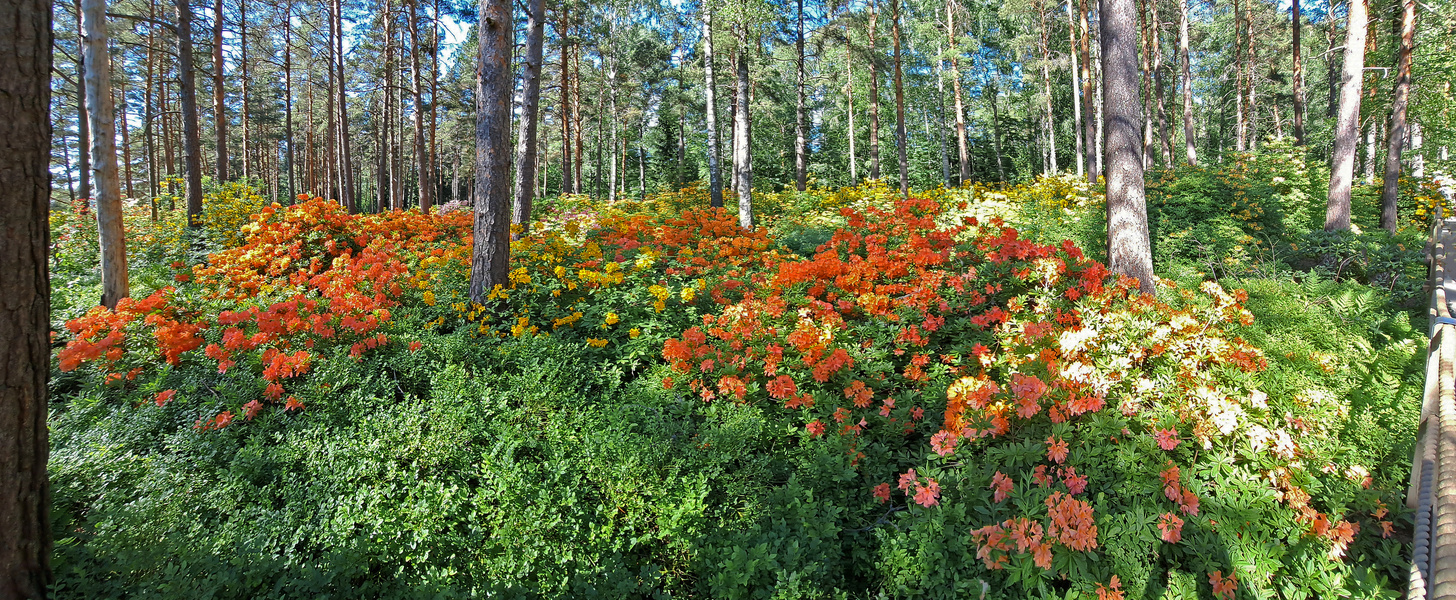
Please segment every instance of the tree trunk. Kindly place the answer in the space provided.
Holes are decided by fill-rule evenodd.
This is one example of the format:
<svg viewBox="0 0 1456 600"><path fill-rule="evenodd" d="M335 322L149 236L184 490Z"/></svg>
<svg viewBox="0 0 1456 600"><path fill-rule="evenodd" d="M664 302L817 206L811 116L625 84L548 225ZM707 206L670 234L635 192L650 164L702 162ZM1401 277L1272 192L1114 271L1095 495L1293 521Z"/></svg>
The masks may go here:
<svg viewBox="0 0 1456 600"><path fill-rule="evenodd" d="M1165 162L1165 167L1172 168L1175 163L1173 145L1169 130L1168 114L1164 91L1163 74L1163 58L1161 46L1161 40L1162 24L1158 7L1158 0L1150 0L1151 14L1151 38L1153 51L1152 66L1153 85L1157 111L1158 130L1160 146Z"/></svg>
<svg viewBox="0 0 1456 600"><path fill-rule="evenodd" d="M1079 178L1084 177L1086 169L1085 165L1083 131L1082 125L1083 121L1078 74L1079 70L1075 19L1073 13L1072 0L1067 0L1066 5L1068 19L1069 47L1069 53L1071 61L1071 94L1073 102L1073 124L1072 128L1075 147L1075 155L1076 173Z"/></svg>
<svg viewBox="0 0 1456 600"><path fill-rule="evenodd" d="M117 94L120 98L121 102L119 109L120 115L120 131L122 139L122 157L121 168L124 176L123 181L125 188L125 197L129 199L134 198L131 146L129 131L129 102L127 96L126 86L129 76L124 71L118 79L119 87Z"/></svg>
<svg viewBox="0 0 1456 600"><path fill-rule="evenodd" d="M295 177L295 157L292 103L293 105L292 82L291 10L293 5L292 0L287 0L283 24L284 30L284 63L285 85L284 107L285 111L285 131L287 182L287 203L293 203L297 191Z"/></svg>
<svg viewBox="0 0 1456 600"><path fill-rule="evenodd" d="M425 140L424 104L420 73L420 59L421 51L418 21L419 4L417 0L412 0L407 7L407 15L411 47L411 82L413 101L413 144L418 173L418 201L422 213L428 214L433 203L432 193L433 189Z"/></svg>
<svg viewBox="0 0 1456 600"><path fill-rule="evenodd" d="M1093 63L1090 54L1089 0L1079 0L1079 18L1080 38L1077 53L1080 59L1081 79L1081 102L1087 111L1082 133L1088 182L1095 185L1100 174L1097 129L1097 122L1094 97L1094 84L1092 74Z"/></svg>
<svg viewBox="0 0 1456 600"><path fill-rule="evenodd" d="M213 44L212 51L214 75L213 80L213 95L216 147L215 152L215 177L218 183L228 180L227 128L228 122L226 113L225 84L225 64L223 56L223 38L224 20L222 0L214 0Z"/></svg>
<svg viewBox="0 0 1456 600"><path fill-rule="evenodd" d="M123 222L121 188L118 176L115 137L115 127L111 85L111 68L108 44L105 0L82 0L80 19L86 68L84 79L91 126L91 146L94 174L97 187L96 210L100 241L100 263L103 289L100 304L114 309L120 299L129 296L129 288Z"/></svg>
<svg viewBox="0 0 1456 600"><path fill-rule="evenodd" d="M513 78L510 59L513 48L512 6L509 0L481 0L478 29L479 49L476 77L476 158L475 162L477 203L474 220L470 297L476 303L492 302L487 297L495 287L508 285L509 252L510 152L511 97Z"/></svg>
<svg viewBox="0 0 1456 600"><path fill-rule="evenodd" d="M878 58L876 49L877 35L877 0L871 0L870 8L868 37L869 41L869 91L869 144L870 178L878 180L881 176L880 163L879 132Z"/></svg>
<svg viewBox="0 0 1456 600"><path fill-rule="evenodd" d="M1179 58L1182 75L1183 97L1183 124L1186 159L1190 165L1197 166L1196 136L1193 121L1193 93L1189 52L1189 31L1188 10L1187 3L1191 0L1178 0L1180 9L1179 26Z"/></svg>
<svg viewBox="0 0 1456 600"><path fill-rule="evenodd" d="M955 4L953 0L947 0L946 7L947 32L951 55L951 71L957 141L959 182L963 184L971 179L969 150L967 145L966 122L964 113L961 81L959 68L958 31L955 25L953 8Z"/></svg>
<svg viewBox="0 0 1456 600"><path fill-rule="evenodd" d="M199 227L202 210L202 183L201 147L191 31L192 16L189 0L175 0L180 82L180 98L183 126L183 149L186 184L188 222L190 227Z"/></svg>
<svg viewBox="0 0 1456 600"><path fill-rule="evenodd" d="M856 143L858 135L855 120L853 61L852 44L848 35L846 37L845 60L846 75L847 119L849 157L849 166L852 185L859 185L861 181L858 174L858 163Z"/></svg>
<svg viewBox="0 0 1456 600"><path fill-rule="evenodd" d="M572 133L570 71L570 43L566 40L569 30L569 17L568 8L564 7L561 10L561 21L557 36L562 38L560 52L560 122L562 141L562 173L561 194L567 194L575 190L572 182L574 165L572 148L573 138Z"/></svg>
<svg viewBox="0 0 1456 600"><path fill-rule="evenodd" d="M537 153L537 115L539 110L540 78L543 55L544 17L544 0L529 0L527 22L526 53L522 72L523 85L521 115L516 151L516 176L514 193L513 222L523 226L522 233L529 224L535 192L534 188Z"/></svg>
<svg viewBox="0 0 1456 600"><path fill-rule="evenodd" d="M796 189L801 192L805 190L807 183L807 165L805 80L804 25L804 13L803 8L804 0L797 0L796 77L796 105L795 128L795 179Z"/></svg>
<svg viewBox="0 0 1456 600"><path fill-rule="evenodd" d="M1348 24L1344 51L1338 114L1335 131L1333 162L1327 202L1327 211L1324 229L1328 231L1350 230L1351 218L1350 197L1356 151L1359 140L1360 93L1362 84L1367 24L1367 9L1365 0L1350 0Z"/></svg>
<svg viewBox="0 0 1456 600"><path fill-rule="evenodd" d="M894 82L896 109L896 136L898 156L899 180L899 186L902 197L908 197L908 186L909 180L907 150L908 142L905 119L901 43L900 29L901 25L900 4L899 0L891 0L892 22L892 36L894 67Z"/></svg>
<svg viewBox="0 0 1456 600"><path fill-rule="evenodd" d="M1134 0L1101 0L1099 11L1100 35L1102 54L1102 96L1107 118L1106 133L1108 248L1108 265L1111 271L1137 280L1141 291L1151 295L1156 293L1151 257L1145 199L1141 138L1138 126L1143 120L1143 108L1140 101L1136 29L1136 9Z"/></svg>
<svg viewBox="0 0 1456 600"><path fill-rule="evenodd" d="M1398 181L1401 169L1401 157L1407 135L1407 110L1409 101L1416 8L1415 0L1402 0L1402 17L1400 23L1400 45L1396 67L1397 77L1393 96L1387 141L1387 149L1381 198L1382 202L1381 227L1394 234L1397 228Z"/></svg>
<svg viewBox="0 0 1456 600"><path fill-rule="evenodd" d="M749 58L750 54L748 24L738 23L737 95L738 105L734 122L734 161L733 168L735 188L737 192L739 223L742 228L750 230L754 227L751 192L752 188L752 172L750 144L751 111L750 104Z"/></svg>
<svg viewBox="0 0 1456 600"><path fill-rule="evenodd" d="M716 88L714 77L714 55L712 31L713 10L710 2L705 2L703 9L704 79L705 113L708 141L707 153L710 199L711 206L720 207L724 206L720 166L720 142L717 121Z"/></svg>
<svg viewBox="0 0 1456 600"><path fill-rule="evenodd" d="M1059 171L1057 160L1055 129L1055 120L1052 99L1052 87L1050 79L1050 65L1051 61L1049 36L1050 32L1046 16L1047 12L1044 4L1038 3L1038 10L1042 24L1040 42L1042 53L1042 71L1044 87L1045 129L1048 143L1047 150L1047 167L1049 173L1055 173Z"/></svg>
<svg viewBox="0 0 1456 600"><path fill-rule="evenodd" d="M337 34L334 41L335 45L337 92L338 127L337 131L339 151L337 156L339 185L341 200L350 212L358 212L358 204L355 192L352 157L349 130L349 123L347 87L348 78L345 74L341 0L334 0L332 17ZM427 211L429 207L421 207Z"/></svg>
<svg viewBox="0 0 1456 600"><path fill-rule="evenodd" d="M241 78L240 83L242 99L240 110L240 119L243 131L242 138L242 162L243 176L246 180L253 174L250 168L251 154L251 135L249 117L249 74L247 52L247 25L248 17L246 0L239 0L239 48L241 56L239 64L241 72Z"/></svg>
<svg viewBox="0 0 1456 600"><path fill-rule="evenodd" d="M999 180L1006 181L1006 175L1003 163L1001 141L1000 123L997 98L998 100L999 90L997 89L994 80L989 84L990 90L990 102L992 110L993 140L993 150L996 157L996 162Z"/></svg>
<svg viewBox="0 0 1456 600"><path fill-rule="evenodd" d="M1235 150L1243 153L1247 148L1247 129L1246 108L1244 103L1245 75L1244 37L1243 32L1244 23L1243 19L1244 11L1240 0L1234 0L1234 21L1235 29L1234 33L1235 105Z"/></svg>
<svg viewBox="0 0 1456 600"><path fill-rule="evenodd" d="M0 256L0 343L7 351L0 366L0 484L0 590L0 598L43 599L52 580L50 565L52 542L48 474L47 386L50 369L50 286L48 269L51 136L52 4L38 0L18 0L0 3L0 118L0 137L6 144L0 175Z"/></svg>
<svg viewBox="0 0 1456 600"><path fill-rule="evenodd" d="M1293 125L1296 145L1303 146L1305 142L1304 115L1305 109L1303 87L1303 72L1301 39L1302 19L1300 4L1300 0L1291 0L1292 30L1292 81Z"/></svg>
<svg viewBox="0 0 1456 600"><path fill-rule="evenodd" d="M78 74L76 82L77 114L77 128L78 164L80 181L79 188L79 197L88 201L92 198L91 179L90 128L89 115L83 78L86 70L84 42L80 40L80 33L78 29L78 40L76 73ZM76 0L76 6L79 28L79 16L82 11L81 0Z"/></svg>

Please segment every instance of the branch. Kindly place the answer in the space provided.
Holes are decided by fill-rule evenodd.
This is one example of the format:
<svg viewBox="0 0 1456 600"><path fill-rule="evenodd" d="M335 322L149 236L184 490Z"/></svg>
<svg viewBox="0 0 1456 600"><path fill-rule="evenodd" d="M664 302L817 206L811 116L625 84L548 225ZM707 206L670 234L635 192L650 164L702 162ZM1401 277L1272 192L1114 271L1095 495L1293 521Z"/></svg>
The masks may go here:
<svg viewBox="0 0 1456 600"><path fill-rule="evenodd" d="M161 27L175 34L177 33L176 27L172 24L166 22L143 16L108 12L105 14L109 17L133 20L147 23L152 25Z"/></svg>

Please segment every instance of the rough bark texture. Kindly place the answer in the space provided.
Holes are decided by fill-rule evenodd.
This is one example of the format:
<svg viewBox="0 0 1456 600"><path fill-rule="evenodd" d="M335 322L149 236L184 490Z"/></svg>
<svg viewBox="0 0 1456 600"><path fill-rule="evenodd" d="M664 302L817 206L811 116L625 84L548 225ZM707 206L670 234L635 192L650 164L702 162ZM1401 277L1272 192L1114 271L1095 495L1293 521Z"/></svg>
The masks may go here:
<svg viewBox="0 0 1456 600"><path fill-rule="evenodd" d="M1305 142L1304 117L1305 108L1304 104L1302 50L1301 38L1302 20L1300 0L1291 0L1292 28L1292 80L1293 126L1296 145L1304 146Z"/></svg>
<svg viewBox="0 0 1456 600"><path fill-rule="evenodd" d="M1143 121L1143 109L1140 99L1137 49L1136 10L1134 0L1101 0L1099 9L1100 37L1102 56L1102 94L1106 119L1105 132L1109 268L1115 273L1136 279L1142 293L1155 294L1145 200L1142 141L1139 129Z"/></svg>
<svg viewBox="0 0 1456 600"><path fill-rule="evenodd" d="M870 179L880 179L879 114L878 71L877 65L878 59L876 51L878 13L877 8L877 0L871 0L868 37L869 41L869 87L868 91L869 99L869 143Z"/></svg>
<svg viewBox="0 0 1456 600"><path fill-rule="evenodd" d="M0 3L0 168L0 274L0 343L5 349L5 360L0 360L0 598L44 599L51 577L49 561L52 547L49 510L47 415L47 379L50 371L49 324L49 286L47 265L51 130L49 115L51 97L52 39L51 4L40 0L16 0Z"/></svg>
<svg viewBox="0 0 1456 600"><path fill-rule="evenodd" d="M1088 113L1083 123L1084 153L1089 183L1096 184L1100 174L1096 125L1097 121L1094 98L1094 83L1091 70L1092 64L1090 53L1089 0L1079 0L1079 19L1080 37L1078 50L1081 72L1081 100Z"/></svg>
<svg viewBox="0 0 1456 600"><path fill-rule="evenodd" d="M1359 136L1360 95L1364 62L1367 21L1367 9L1365 0L1352 0L1349 4L1349 16L1344 53L1331 176L1327 204L1327 211L1324 229L1328 231L1349 230L1351 221L1350 208L1350 196Z"/></svg>
<svg viewBox="0 0 1456 600"><path fill-rule="evenodd" d="M712 31L713 12L710 2L705 2L703 10L704 75L705 81L704 90L706 125L708 137L707 153L710 190L710 204L715 207L723 207L722 185L720 164L721 148L717 121L716 86L714 72L714 55Z"/></svg>
<svg viewBox="0 0 1456 600"><path fill-rule="evenodd" d="M967 141L965 116L964 111L959 66L959 53L957 45L959 36L955 24L953 8L954 4L953 0L947 0L946 7L947 33L949 41L951 56L951 72L954 101L958 156L959 181L963 183L971 179L970 164Z"/></svg>
<svg viewBox="0 0 1456 600"><path fill-rule="evenodd" d="M742 228L751 230L754 225L751 194L752 186L752 171L750 143L751 112L750 106L749 53L749 40L748 25L738 24L738 58L736 67L737 75L737 108L734 118L734 156L733 167L734 185L737 193L739 222Z"/></svg>
<svg viewBox="0 0 1456 600"><path fill-rule="evenodd" d="M894 86L896 109L896 140L897 144L899 185L902 196L908 197L908 165L907 150L908 142L905 119L902 61L901 34L901 23L900 4L899 0L891 0L892 22L892 37L894 68Z"/></svg>
<svg viewBox="0 0 1456 600"><path fill-rule="evenodd" d="M1179 28L1179 58L1182 74L1183 98L1183 123L1185 150L1186 159L1190 165L1197 165L1196 137L1193 119L1193 93L1189 52L1189 26L1187 0L1178 0L1180 9Z"/></svg>
<svg viewBox="0 0 1456 600"><path fill-rule="evenodd" d="M1066 9L1069 24L1068 28L1069 40L1069 54L1072 64L1070 71L1073 106L1073 134L1075 150L1075 159L1077 177L1084 177L1086 172L1082 126L1083 119L1081 107L1081 99L1078 75L1079 68L1077 46L1077 39L1072 0L1066 0Z"/></svg>
<svg viewBox="0 0 1456 600"><path fill-rule="evenodd" d="M797 191L804 191L807 184L807 167L806 120L804 30L804 15L803 0L797 0L796 77L795 149L795 182Z"/></svg>
<svg viewBox="0 0 1456 600"><path fill-rule="evenodd" d="M426 145L425 124L424 117L425 111L420 73L421 46L418 21L419 3L415 0L407 7L408 26L410 30L411 54L411 79L413 102L413 142L418 174L418 200L421 212L428 214L433 204L433 195L434 187Z"/></svg>
<svg viewBox="0 0 1456 600"><path fill-rule="evenodd" d="M1415 0L1402 0L1401 39L1396 69L1397 73L1387 139L1388 144L1383 178L1381 227L1394 234L1397 228L1398 179L1400 175L1402 155L1407 134L1407 113L1411 84L1411 74L1416 8Z"/></svg>
<svg viewBox="0 0 1456 600"><path fill-rule="evenodd" d="M476 206L474 222L470 296L475 302L484 303L494 286L507 284L509 253L510 138L512 77L511 60L513 28L510 0L481 0L478 29L479 53L476 76Z"/></svg>
<svg viewBox="0 0 1456 600"><path fill-rule="evenodd" d="M536 173L537 147L537 116L539 111L540 79L543 56L544 16L544 0L529 0L528 12L526 54L523 69L522 113L516 150L516 176L514 193L513 222L524 227L529 224L535 192L534 186Z"/></svg>
<svg viewBox="0 0 1456 600"><path fill-rule="evenodd" d="M213 8L213 45L212 52L214 75L213 79L214 129L216 138L215 177L218 182L226 181L228 177L227 132L228 121L226 113L225 84L225 64L222 49L224 21L222 0L215 0Z"/></svg>
<svg viewBox="0 0 1456 600"><path fill-rule="evenodd" d="M84 80L90 120L92 166L97 193L95 197L99 232L100 261L103 289L100 303L112 309L120 299L128 296L129 292L122 210L121 186L118 176L115 136L116 125L111 85L111 63L108 51L108 37L106 21L106 0L82 0L81 22L85 67Z"/></svg>
<svg viewBox="0 0 1456 600"><path fill-rule="evenodd" d="M183 126L183 138L182 142L186 185L188 223L190 227L198 227L202 209L202 176L200 131L191 33L192 15L188 0L175 0L177 37L177 46L180 82L180 98Z"/></svg>

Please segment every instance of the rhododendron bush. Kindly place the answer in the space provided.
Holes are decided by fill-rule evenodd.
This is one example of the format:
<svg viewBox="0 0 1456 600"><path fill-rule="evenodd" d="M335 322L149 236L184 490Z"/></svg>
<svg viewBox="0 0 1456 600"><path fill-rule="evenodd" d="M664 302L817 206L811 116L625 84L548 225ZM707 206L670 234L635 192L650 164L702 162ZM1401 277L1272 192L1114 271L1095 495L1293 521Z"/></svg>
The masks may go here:
<svg viewBox="0 0 1456 600"><path fill-rule="evenodd" d="M305 197L254 214L231 245L193 263L173 262L170 285L72 320L56 335L59 396L110 400L127 418L173 432L149 438L151 446L95 445L134 453L230 460L215 481L263 481L260 500L214 508L219 496L197 488L164 501L198 523L186 547L232 547L207 536L219 530L262 540L243 516L284 509L308 517L258 550L278 555L280 580L335 559L334 547L312 548L295 531L311 531L350 549L352 580L387 586L393 576L416 588L571 598L612 589L624 597L1330 597L1398 588L1404 517L1402 474L1345 439L1352 404L1296 370L1338 373L1338 357L1316 352L1278 354L1245 339L1260 335L1246 291L1212 282L1183 287L1163 279L1156 298L1140 294L1070 242L1038 244L991 214L961 201L1024 195L1056 209L1081 208L1091 192L1058 177L1016 187L935 190L928 197L897 200L882 185L784 197L783 204L816 203L815 227L833 226L812 252L788 247L785 223L745 232L733 214L700 205L700 190L606 206L581 196L548 208L546 221L516 229L509 280L484 305L467 301L471 213L348 215L337 203ZM93 487L91 467L59 469L60 487L75 537L102 548L153 547L143 503ZM313 456L315 441L342 427L352 447L317 453L329 466L353 462L379 469L319 484L339 501L299 498L294 473L328 472ZM165 560L104 568L148 585L170 580ZM89 433L67 433L63 456L92 445ZM274 443L295 443L286 458L260 459Z"/></svg>

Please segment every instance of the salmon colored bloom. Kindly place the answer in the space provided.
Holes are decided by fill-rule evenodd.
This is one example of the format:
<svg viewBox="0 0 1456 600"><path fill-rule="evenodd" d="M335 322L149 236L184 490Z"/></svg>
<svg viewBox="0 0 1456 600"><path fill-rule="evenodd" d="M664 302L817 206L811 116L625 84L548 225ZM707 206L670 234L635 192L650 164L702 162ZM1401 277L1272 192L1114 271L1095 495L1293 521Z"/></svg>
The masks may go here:
<svg viewBox="0 0 1456 600"><path fill-rule="evenodd" d="M1066 441L1059 439L1054 436L1049 436L1045 442L1047 446L1047 457L1051 460L1059 464L1063 463L1069 454L1069 448Z"/></svg>
<svg viewBox="0 0 1456 600"><path fill-rule="evenodd" d="M1011 478L998 471L994 474L990 487L994 492L993 497L994 501L998 503L1003 501L1009 497L1014 488L1014 483Z"/></svg>
<svg viewBox="0 0 1456 600"><path fill-rule="evenodd" d="M174 398L176 394L176 389L168 389L157 393L154 399L156 405L160 407L164 406Z"/></svg>

